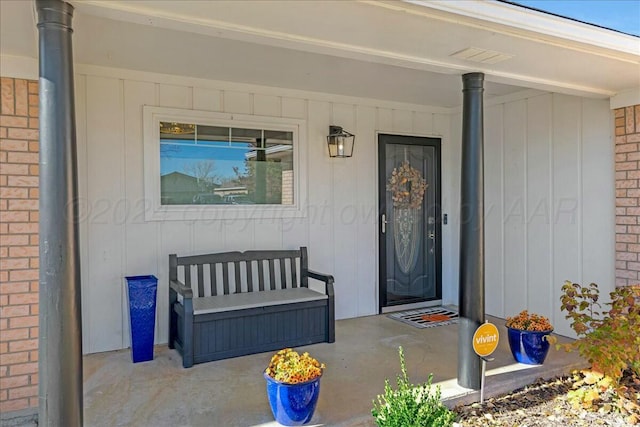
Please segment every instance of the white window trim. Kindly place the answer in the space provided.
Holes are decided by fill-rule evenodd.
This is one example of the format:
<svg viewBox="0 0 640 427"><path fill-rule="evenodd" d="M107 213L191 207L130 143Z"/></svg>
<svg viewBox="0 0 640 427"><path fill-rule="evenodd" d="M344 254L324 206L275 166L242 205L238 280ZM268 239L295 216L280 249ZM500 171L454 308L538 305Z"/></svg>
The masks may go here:
<svg viewBox="0 0 640 427"><path fill-rule="evenodd" d="M208 220L260 219L277 218L293 218L306 216L307 192L307 178L303 171L307 171L306 138L306 120L275 117L237 114L148 106L143 106L144 170L144 185L146 206L144 220L151 221L174 220L185 220L189 221ZM160 172L160 136L159 127L161 121L170 122L194 123L202 125L242 127L289 131L293 133L294 205L270 205L266 204L246 205L161 205Z"/></svg>

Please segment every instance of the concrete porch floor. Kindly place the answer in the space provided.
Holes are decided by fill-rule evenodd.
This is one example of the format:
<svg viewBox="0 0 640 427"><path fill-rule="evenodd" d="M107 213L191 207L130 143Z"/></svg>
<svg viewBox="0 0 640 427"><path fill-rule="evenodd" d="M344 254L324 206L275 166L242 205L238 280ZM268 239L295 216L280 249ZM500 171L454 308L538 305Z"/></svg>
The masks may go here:
<svg viewBox="0 0 640 427"><path fill-rule="evenodd" d="M276 426L267 401L262 373L273 353L259 354L196 365L183 370L179 353L164 346L156 346L154 361L132 364L129 350L88 355L84 359L84 405L86 426L262 426ZM385 379L389 378L394 386L399 371L398 346L404 347L410 381L417 384L426 381L430 372L434 374L434 383L440 383L445 402L450 406L457 403L479 401L479 393L457 386L457 324L419 329L381 315L336 321L336 342L332 344L323 343L300 348L327 365L321 384L321 391L315 415L310 425L337 426L374 426L370 412L375 395L382 393ZM509 351L503 320L490 318L499 328L501 337L494 361L487 364L486 397L515 389L541 378L548 378L585 366L577 354L551 349L544 366L532 366L515 363ZM568 341L560 336L560 342Z"/></svg>

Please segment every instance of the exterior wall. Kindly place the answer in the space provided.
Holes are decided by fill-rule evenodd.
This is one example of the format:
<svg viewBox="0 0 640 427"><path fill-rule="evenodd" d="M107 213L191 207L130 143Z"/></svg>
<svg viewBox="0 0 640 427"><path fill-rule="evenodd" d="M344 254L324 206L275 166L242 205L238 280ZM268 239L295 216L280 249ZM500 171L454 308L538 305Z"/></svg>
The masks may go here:
<svg viewBox="0 0 640 427"><path fill-rule="evenodd" d="M640 167L640 104L614 110L615 122L615 153L616 199L616 286L624 286L638 284L640 280L640 221Z"/></svg>
<svg viewBox="0 0 640 427"><path fill-rule="evenodd" d="M88 68L87 72L80 70L76 78L79 173L81 204L81 253L83 313L83 349L89 353L129 347L127 300L123 277L130 275L155 274L159 279L156 340L160 343L167 341L167 297L168 255L236 250L294 248L306 244L309 248L310 264L313 269L334 274L336 281L336 315L340 319L377 313L377 152L376 131L443 137L443 158L448 150L449 115L436 108L416 107L313 93L115 70ZM144 207L142 105L147 105L304 119L307 123L307 132L302 141L307 147L308 216L304 218L287 219L172 221L144 221ZM357 140L354 155L351 159L330 159L326 151L326 136L330 124L337 124L354 133ZM451 295L456 284L444 278L445 295ZM443 176L443 188L449 188L447 176Z"/></svg>
<svg viewBox="0 0 640 427"><path fill-rule="evenodd" d="M1 78L0 83L0 414L38 406L38 259L38 81L7 78Z"/></svg>
<svg viewBox="0 0 640 427"><path fill-rule="evenodd" d="M597 282L606 296L614 286L614 193L613 146L611 140L609 100L597 100L554 94L538 94L523 99L500 103L488 103L485 108L485 249L486 313L504 318L525 309L549 316L557 332L564 335L573 335L560 308L560 289L566 279L582 283ZM459 114L452 122L452 141L458 143L460 122ZM457 249L450 255L456 259L451 265L457 266Z"/></svg>

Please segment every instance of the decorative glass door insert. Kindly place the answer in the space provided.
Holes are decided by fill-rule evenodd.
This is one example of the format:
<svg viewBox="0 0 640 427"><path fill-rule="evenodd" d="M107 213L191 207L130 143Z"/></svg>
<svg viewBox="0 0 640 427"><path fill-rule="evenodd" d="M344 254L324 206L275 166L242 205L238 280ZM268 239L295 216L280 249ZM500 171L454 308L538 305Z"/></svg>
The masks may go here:
<svg viewBox="0 0 640 427"><path fill-rule="evenodd" d="M441 299L440 260L440 139L411 137L381 134L379 138L380 242L380 308L385 307Z"/></svg>

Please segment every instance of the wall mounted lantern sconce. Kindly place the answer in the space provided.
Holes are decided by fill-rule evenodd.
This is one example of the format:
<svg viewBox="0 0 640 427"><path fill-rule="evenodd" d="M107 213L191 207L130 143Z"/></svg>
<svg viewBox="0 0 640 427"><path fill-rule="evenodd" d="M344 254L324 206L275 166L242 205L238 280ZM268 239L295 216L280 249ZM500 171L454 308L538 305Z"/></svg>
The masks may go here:
<svg viewBox="0 0 640 427"><path fill-rule="evenodd" d="M342 128L343 127L331 125L329 129L329 134L327 137L328 148L330 157L335 158L341 158L352 157L355 139L355 136Z"/></svg>

